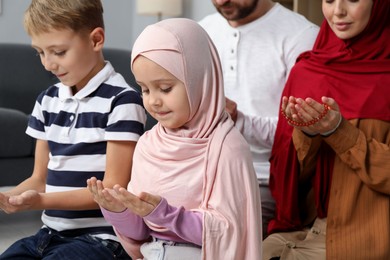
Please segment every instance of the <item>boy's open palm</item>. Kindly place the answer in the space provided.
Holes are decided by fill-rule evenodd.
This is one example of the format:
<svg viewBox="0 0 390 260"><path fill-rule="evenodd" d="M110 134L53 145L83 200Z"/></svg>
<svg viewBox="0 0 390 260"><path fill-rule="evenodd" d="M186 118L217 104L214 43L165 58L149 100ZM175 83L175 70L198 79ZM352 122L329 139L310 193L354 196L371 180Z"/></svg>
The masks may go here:
<svg viewBox="0 0 390 260"><path fill-rule="evenodd" d="M0 209L8 213L10 213L7 211L8 203L9 205L8 199L9 201L9 196L8 196L5 194L4 193L0 193Z"/></svg>
<svg viewBox="0 0 390 260"><path fill-rule="evenodd" d="M1 199L0 198L1 207L5 212L9 213L13 213L25 210L34 209L34 205L37 205L40 199L41 199L40 195L37 191L33 190L29 190L19 194L21 195L6 196L3 194L0 195Z"/></svg>

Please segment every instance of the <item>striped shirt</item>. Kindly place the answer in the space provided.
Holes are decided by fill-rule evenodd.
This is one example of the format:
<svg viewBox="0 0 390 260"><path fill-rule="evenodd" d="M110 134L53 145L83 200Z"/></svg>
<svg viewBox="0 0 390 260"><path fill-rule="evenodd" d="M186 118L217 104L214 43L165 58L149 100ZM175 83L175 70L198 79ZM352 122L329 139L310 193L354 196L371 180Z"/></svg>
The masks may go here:
<svg viewBox="0 0 390 260"><path fill-rule="evenodd" d="M103 180L106 164L106 149L107 141L136 141L143 133L146 120L146 114L140 94L130 87L121 75L115 72L110 63L106 62L105 67L91 79L85 87L73 95L70 87L57 83L41 93L38 97L27 127L26 133L35 138L48 141L50 150L46 188L46 192L54 192L74 190L86 187L86 180L93 176ZM96 233L100 233L101 238L114 238L107 234L114 234L112 228L104 219L100 210L72 211L65 210L45 210L42 217L43 223L47 226L58 231L86 228L96 228Z"/></svg>

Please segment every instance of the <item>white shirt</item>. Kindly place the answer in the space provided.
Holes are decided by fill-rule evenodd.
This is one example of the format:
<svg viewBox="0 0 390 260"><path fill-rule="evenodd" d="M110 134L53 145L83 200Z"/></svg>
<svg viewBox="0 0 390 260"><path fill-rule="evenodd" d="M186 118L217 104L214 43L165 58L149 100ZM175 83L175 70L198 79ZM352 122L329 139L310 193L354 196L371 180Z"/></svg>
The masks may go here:
<svg viewBox="0 0 390 260"><path fill-rule="evenodd" d="M291 68L299 54L312 48L318 32L318 27L307 20L303 16L293 12L277 3L273 8L260 18L248 24L235 28L231 27L223 16L217 13L208 16L199 22L209 34L217 48L220 56L224 75L225 95L237 103L238 115L236 126L250 145L257 177L260 182L268 182L269 176L269 160L278 118L281 94Z"/></svg>

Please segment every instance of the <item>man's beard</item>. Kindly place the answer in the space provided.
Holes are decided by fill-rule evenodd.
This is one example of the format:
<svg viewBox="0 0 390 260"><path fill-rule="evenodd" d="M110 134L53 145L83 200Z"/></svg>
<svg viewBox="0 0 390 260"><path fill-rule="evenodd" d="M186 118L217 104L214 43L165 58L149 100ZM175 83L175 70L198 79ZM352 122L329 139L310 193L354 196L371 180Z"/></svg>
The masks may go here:
<svg viewBox="0 0 390 260"><path fill-rule="evenodd" d="M228 2L221 6L215 6L218 12L228 20L233 21L235 21L243 19L250 15L256 8L260 0L254 0L249 4L251 5L243 6L239 5L235 3ZM233 7L234 11L228 13L224 12L222 7Z"/></svg>

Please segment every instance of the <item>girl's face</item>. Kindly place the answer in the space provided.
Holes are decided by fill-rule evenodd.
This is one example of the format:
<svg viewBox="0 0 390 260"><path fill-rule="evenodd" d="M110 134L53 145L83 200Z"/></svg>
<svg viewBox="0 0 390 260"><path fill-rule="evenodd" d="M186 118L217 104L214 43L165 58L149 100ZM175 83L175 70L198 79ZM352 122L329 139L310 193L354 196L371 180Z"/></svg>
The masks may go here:
<svg viewBox="0 0 390 260"><path fill-rule="evenodd" d="M83 35L80 33L76 33L71 30L66 29L58 30L53 29L48 32L44 32L37 35L32 35L32 47L35 48L40 57L43 67L52 73L65 85L70 87L75 86L78 90L85 86L92 77L104 67L104 60L101 58L100 53L104 36L104 31L100 28L95 30L89 35ZM98 38L98 42L94 41Z"/></svg>
<svg viewBox="0 0 390 260"><path fill-rule="evenodd" d="M172 129L181 127L188 122L190 115L190 107L185 86L183 82L179 80L169 72L159 65L141 55L133 61L133 73L138 84L141 86L144 106L151 116L161 123L164 127Z"/></svg>
<svg viewBox="0 0 390 260"><path fill-rule="evenodd" d="M328 23L330 27L338 38L345 40L356 36L363 31L366 27L369 21L372 7L373 3L373 0L323 0L322 5L322 9L324 16Z"/></svg>

